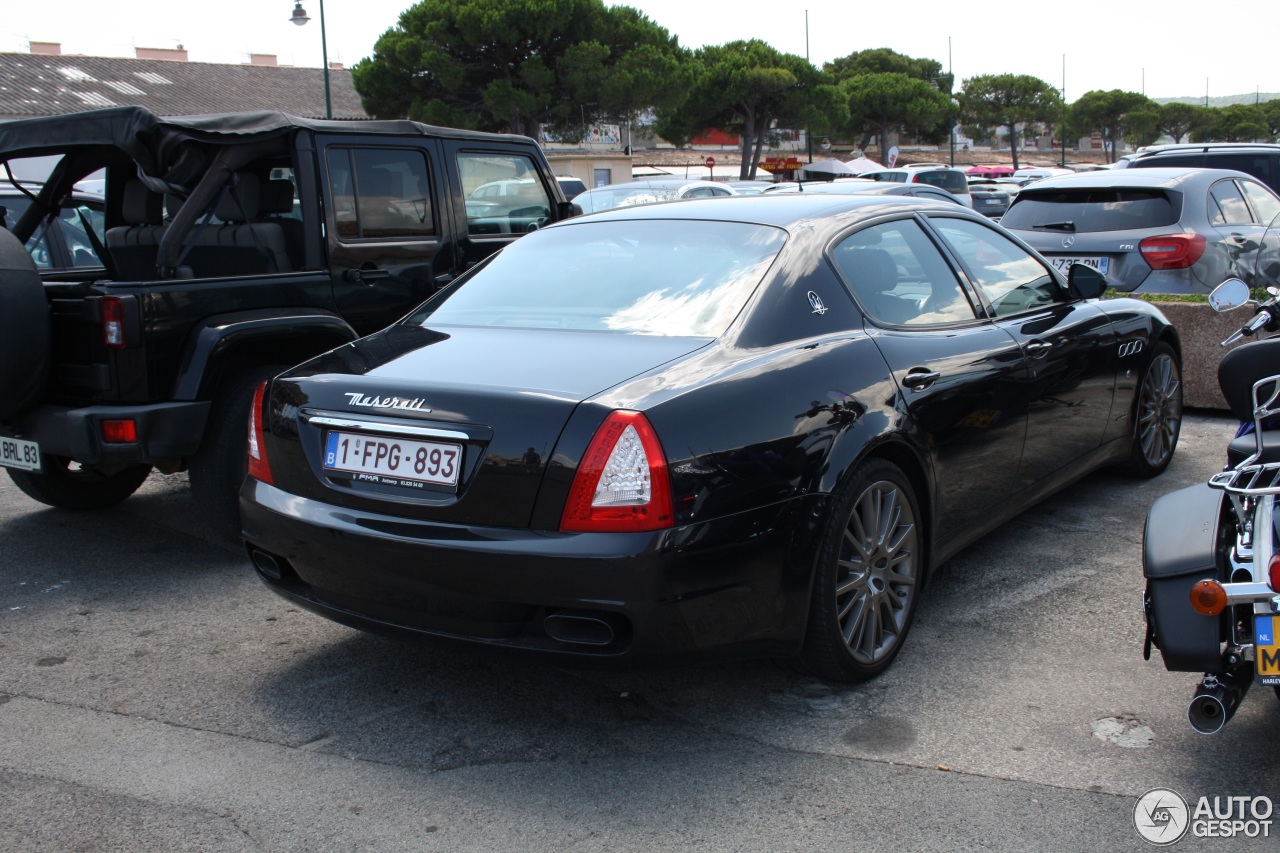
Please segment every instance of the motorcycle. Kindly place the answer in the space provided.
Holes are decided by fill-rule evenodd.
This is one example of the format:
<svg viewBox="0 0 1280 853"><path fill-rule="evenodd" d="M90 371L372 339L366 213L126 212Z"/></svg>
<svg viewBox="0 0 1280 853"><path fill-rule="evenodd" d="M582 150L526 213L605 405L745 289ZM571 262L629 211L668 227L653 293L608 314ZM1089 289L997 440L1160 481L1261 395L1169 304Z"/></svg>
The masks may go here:
<svg viewBox="0 0 1280 853"><path fill-rule="evenodd" d="M1143 563L1146 586L1143 602L1147 625L1144 659L1157 647L1168 671L1204 672L1186 711L1192 729L1205 735L1218 733L1228 723L1253 683L1272 686L1280 697L1280 541L1280 516L1275 499L1280 493L1280 336L1248 342L1224 354L1217 375L1224 398L1242 425L1228 447L1226 468L1203 483L1158 498L1150 508L1144 532ZM1263 333L1280 332L1280 239L1280 217L1258 245L1252 285L1266 289L1269 299L1253 300L1249 284L1238 278L1226 279L1209 297L1211 307L1220 313L1252 304L1255 315L1221 344L1227 346Z"/></svg>

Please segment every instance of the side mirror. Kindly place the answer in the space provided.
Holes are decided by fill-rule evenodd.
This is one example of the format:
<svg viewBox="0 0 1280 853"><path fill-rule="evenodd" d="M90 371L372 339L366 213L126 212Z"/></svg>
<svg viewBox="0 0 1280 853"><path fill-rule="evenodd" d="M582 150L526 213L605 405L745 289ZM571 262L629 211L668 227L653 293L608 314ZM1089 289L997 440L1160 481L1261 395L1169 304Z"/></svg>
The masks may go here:
<svg viewBox="0 0 1280 853"><path fill-rule="evenodd" d="M1231 278L1223 282L1212 291L1208 298L1209 303L1213 310L1220 313L1236 309L1248 303L1250 299L1250 291L1248 287L1241 279Z"/></svg>
<svg viewBox="0 0 1280 853"><path fill-rule="evenodd" d="M1068 270L1068 289L1070 294L1076 298L1083 299L1091 299L1099 297L1107 288L1108 284L1104 275L1095 268L1083 264L1075 263Z"/></svg>

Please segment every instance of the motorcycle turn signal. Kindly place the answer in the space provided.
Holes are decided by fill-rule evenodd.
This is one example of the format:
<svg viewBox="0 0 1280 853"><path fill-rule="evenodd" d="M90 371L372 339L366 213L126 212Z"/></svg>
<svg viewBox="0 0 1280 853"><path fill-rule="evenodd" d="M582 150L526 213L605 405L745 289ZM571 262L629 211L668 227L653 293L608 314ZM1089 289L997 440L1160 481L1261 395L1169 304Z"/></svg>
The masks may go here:
<svg viewBox="0 0 1280 853"><path fill-rule="evenodd" d="M1212 617L1220 615L1226 608L1228 600L1226 591L1220 583L1214 580L1201 580L1193 586L1190 593L1190 603L1195 610L1203 615Z"/></svg>

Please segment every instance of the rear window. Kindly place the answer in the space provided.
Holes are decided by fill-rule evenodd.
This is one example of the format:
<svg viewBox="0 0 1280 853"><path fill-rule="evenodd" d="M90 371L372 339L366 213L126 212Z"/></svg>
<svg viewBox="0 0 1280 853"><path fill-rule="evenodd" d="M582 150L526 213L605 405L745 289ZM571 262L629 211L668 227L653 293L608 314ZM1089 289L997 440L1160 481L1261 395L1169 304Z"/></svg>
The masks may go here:
<svg viewBox="0 0 1280 853"><path fill-rule="evenodd" d="M954 194L969 194L969 188L967 180L961 172L957 172L945 170L921 172L917 177L917 182L932 185L946 190Z"/></svg>
<svg viewBox="0 0 1280 853"><path fill-rule="evenodd" d="M409 321L418 324L613 331L668 336L718 337L731 324L785 243L786 232L774 227L739 223L678 220L595 222L581 220L558 227L537 231L511 244L461 285L424 305Z"/></svg>
<svg viewBox="0 0 1280 853"><path fill-rule="evenodd" d="M1117 189L1099 188L1063 190L1022 190L1001 220L1001 225L1009 229L1060 231L1077 233L1133 230L1166 227L1177 223L1181 213L1181 194L1155 189Z"/></svg>

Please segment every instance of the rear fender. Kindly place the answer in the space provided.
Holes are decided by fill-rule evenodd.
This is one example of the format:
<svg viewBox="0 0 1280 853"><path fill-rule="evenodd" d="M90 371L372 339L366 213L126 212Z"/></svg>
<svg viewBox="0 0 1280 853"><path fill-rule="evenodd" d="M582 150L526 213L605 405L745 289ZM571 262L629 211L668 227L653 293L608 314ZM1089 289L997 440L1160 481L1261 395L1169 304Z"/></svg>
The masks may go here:
<svg viewBox="0 0 1280 853"><path fill-rule="evenodd" d="M277 308L220 315L203 320L191 333L183 357L172 400L208 400L223 380L250 367L272 364L292 365L306 360L327 350L356 339L358 335L343 318L330 312L301 308Z"/></svg>

